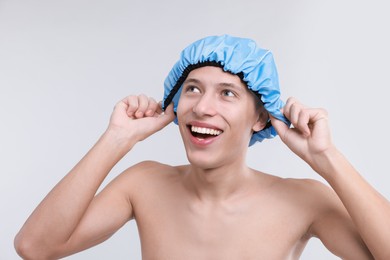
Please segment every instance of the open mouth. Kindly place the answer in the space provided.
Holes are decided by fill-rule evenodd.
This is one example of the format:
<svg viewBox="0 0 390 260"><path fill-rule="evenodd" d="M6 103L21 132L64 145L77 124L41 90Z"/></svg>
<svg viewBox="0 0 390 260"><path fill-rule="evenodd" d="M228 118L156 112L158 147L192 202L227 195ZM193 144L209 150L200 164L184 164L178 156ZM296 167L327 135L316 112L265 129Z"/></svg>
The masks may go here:
<svg viewBox="0 0 390 260"><path fill-rule="evenodd" d="M192 135L197 138L204 139L215 137L220 135L222 132L221 130L209 128L204 127L200 127L192 126L190 124L189 128Z"/></svg>

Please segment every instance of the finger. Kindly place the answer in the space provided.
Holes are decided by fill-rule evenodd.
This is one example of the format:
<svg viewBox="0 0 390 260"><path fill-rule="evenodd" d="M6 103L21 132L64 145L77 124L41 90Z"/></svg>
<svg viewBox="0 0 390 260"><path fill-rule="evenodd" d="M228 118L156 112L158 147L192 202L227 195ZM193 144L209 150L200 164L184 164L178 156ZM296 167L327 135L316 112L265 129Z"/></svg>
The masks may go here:
<svg viewBox="0 0 390 260"><path fill-rule="evenodd" d="M295 99L291 99L293 100L289 100L288 106L284 108L283 112L284 110L285 115L295 127L299 119L300 114L304 107L302 104Z"/></svg>
<svg viewBox="0 0 390 260"><path fill-rule="evenodd" d="M158 105L156 112L159 116L160 115L165 111L162 109L162 101L160 101L159 100Z"/></svg>
<svg viewBox="0 0 390 260"><path fill-rule="evenodd" d="M138 96L138 107L135 113L136 118L140 118L144 117L144 115L148 107L149 102L149 98L145 95L144 96L143 94Z"/></svg>
<svg viewBox="0 0 390 260"><path fill-rule="evenodd" d="M323 119L327 119L327 113L324 109L312 108L307 108L300 111L299 117L295 127L303 134L306 136L308 136L311 134L312 128L319 120Z"/></svg>
<svg viewBox="0 0 390 260"><path fill-rule="evenodd" d="M160 120L162 120L162 124L165 126L174 120L176 116L174 112L174 106L173 102L172 102L159 117ZM160 108L161 110L161 106L159 106Z"/></svg>
<svg viewBox="0 0 390 260"><path fill-rule="evenodd" d="M282 121L276 118L271 115L270 114L271 123L274 128L282 140L284 140L285 135L289 128L289 126L285 123Z"/></svg>
<svg viewBox="0 0 390 260"><path fill-rule="evenodd" d="M302 134L307 135L305 136L310 135L310 130L308 125L310 118L310 114L308 108L301 103L295 98L292 97L287 100L286 105L282 110L284 115L289 119L293 126L293 127L298 129Z"/></svg>
<svg viewBox="0 0 390 260"><path fill-rule="evenodd" d="M283 114L288 118L290 119L290 115L291 107L293 104L297 102L297 100L293 97L289 97L287 100L285 105L282 110L283 110Z"/></svg>
<svg viewBox="0 0 390 260"><path fill-rule="evenodd" d="M308 136L310 135L310 131L309 124L311 117L310 109L302 109L304 110L300 110L294 126L300 131L303 135Z"/></svg>
<svg viewBox="0 0 390 260"><path fill-rule="evenodd" d="M154 118L152 119L157 121L153 124L150 124L148 125L150 128L144 131L153 133L160 130L166 126L175 119L175 115L173 111L173 104L172 104L168 106L164 113L161 114Z"/></svg>
<svg viewBox="0 0 390 260"><path fill-rule="evenodd" d="M138 98L136 96L132 95L127 97L123 100L122 99L122 103L126 105L126 112L129 117L135 117L135 112L137 111L138 107Z"/></svg>
<svg viewBox="0 0 390 260"><path fill-rule="evenodd" d="M158 108L158 103L151 97L149 97L148 104L148 106L146 110L145 115L149 117L154 116Z"/></svg>
<svg viewBox="0 0 390 260"><path fill-rule="evenodd" d="M327 110L326 110L322 108L312 108L314 109L310 109L310 115L309 128L311 124L312 125L317 124L319 121L326 122L328 121L328 114Z"/></svg>

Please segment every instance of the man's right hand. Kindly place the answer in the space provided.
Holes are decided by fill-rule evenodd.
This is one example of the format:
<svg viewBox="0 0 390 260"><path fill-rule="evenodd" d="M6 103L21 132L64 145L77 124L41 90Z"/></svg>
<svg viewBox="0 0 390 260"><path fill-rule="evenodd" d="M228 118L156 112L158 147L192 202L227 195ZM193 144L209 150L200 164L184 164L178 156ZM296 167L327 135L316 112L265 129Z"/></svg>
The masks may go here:
<svg viewBox="0 0 390 260"><path fill-rule="evenodd" d="M174 118L173 105L168 106L164 114L159 103L143 94L138 96L129 96L117 103L111 116L109 127L106 132L92 148L68 174L58 183L33 212L15 238L15 247L23 259L57 259L88 248L105 240L128 221L133 215L133 209L127 194L128 184L120 179L113 182L96 195L98 189L112 168L128 151L136 142L144 139L169 124Z"/></svg>
<svg viewBox="0 0 390 260"><path fill-rule="evenodd" d="M116 105L110 119L110 123L108 129L116 132L123 141L123 138L128 139L130 138L137 142L145 139L156 132L160 130L174 120L175 116L173 110L173 104L170 104L164 112L162 111L161 102L157 103L153 98L142 95L131 95L118 102Z"/></svg>

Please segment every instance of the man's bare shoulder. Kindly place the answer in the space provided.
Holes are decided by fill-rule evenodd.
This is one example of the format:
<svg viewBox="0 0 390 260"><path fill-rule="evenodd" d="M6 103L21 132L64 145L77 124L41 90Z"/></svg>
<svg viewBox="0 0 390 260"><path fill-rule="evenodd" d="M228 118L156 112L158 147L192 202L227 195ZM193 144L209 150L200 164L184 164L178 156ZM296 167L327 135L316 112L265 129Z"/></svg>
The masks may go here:
<svg viewBox="0 0 390 260"><path fill-rule="evenodd" d="M127 186L128 193L133 191L140 192L139 186L145 191L151 189L155 189L157 185L164 186L170 183L172 184L179 180L185 166L173 166L155 161L142 161L128 168L122 173L120 177L122 182L124 182Z"/></svg>
<svg viewBox="0 0 390 260"><path fill-rule="evenodd" d="M275 184L275 188L280 189L279 191L283 191L290 196L304 196L311 195L316 197L319 196L323 196L329 193L333 193L329 186L317 180L311 179L286 178L274 177L276 179Z"/></svg>
<svg viewBox="0 0 390 260"><path fill-rule="evenodd" d="M262 180L265 179L268 184L268 193L270 198L274 201L282 202L284 204L297 209L310 215L313 221L325 212L334 210L338 211L344 209L340 200L334 191L327 185L318 180L310 179L287 178L283 178L276 176L267 174L263 174Z"/></svg>
<svg viewBox="0 0 390 260"><path fill-rule="evenodd" d="M130 167L125 171L127 175L128 174L136 174L136 172L140 172L147 173L153 171L153 172L158 169L159 170L169 169L173 169L174 167L167 164L165 164L155 161L150 160L146 160L138 163Z"/></svg>
<svg viewBox="0 0 390 260"><path fill-rule="evenodd" d="M174 175L180 174L185 166L173 166L155 161L149 160L145 161L143 161L136 164L132 166L125 170L123 174L128 175L134 176L134 178L143 176L146 178L152 177L155 178L162 177L160 178L168 177Z"/></svg>

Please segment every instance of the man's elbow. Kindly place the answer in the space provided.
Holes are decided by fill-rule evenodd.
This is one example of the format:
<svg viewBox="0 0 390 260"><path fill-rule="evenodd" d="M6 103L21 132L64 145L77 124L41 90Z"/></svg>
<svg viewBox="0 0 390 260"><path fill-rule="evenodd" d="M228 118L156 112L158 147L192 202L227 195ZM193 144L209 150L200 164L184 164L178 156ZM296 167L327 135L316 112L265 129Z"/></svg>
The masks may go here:
<svg viewBox="0 0 390 260"><path fill-rule="evenodd" d="M15 236L14 243L14 247L17 253L21 258L26 259L38 259L38 257L34 251L34 247L32 241L19 233Z"/></svg>
<svg viewBox="0 0 390 260"><path fill-rule="evenodd" d="M37 242L32 238L21 234L20 233L15 236L14 243L14 247L17 253L21 258L26 260L33 259L51 259L51 258L48 254L48 250L42 250L42 246L37 246Z"/></svg>

